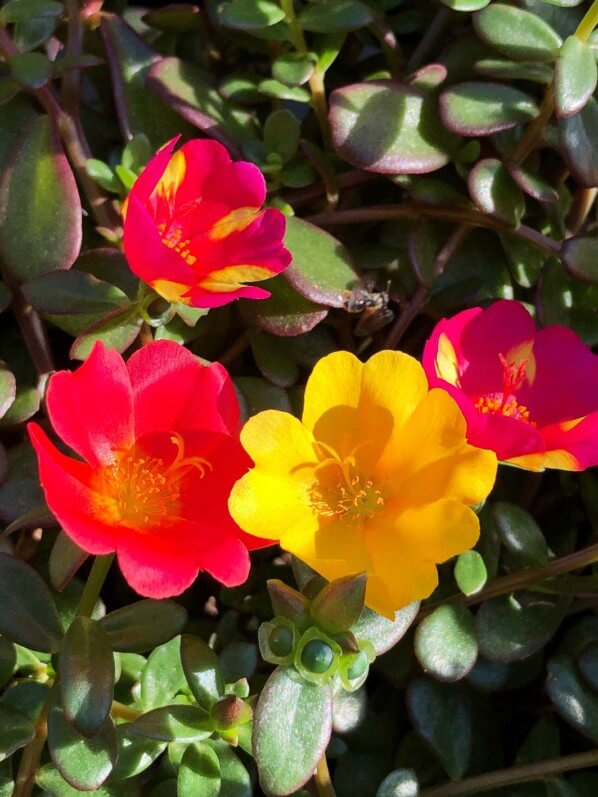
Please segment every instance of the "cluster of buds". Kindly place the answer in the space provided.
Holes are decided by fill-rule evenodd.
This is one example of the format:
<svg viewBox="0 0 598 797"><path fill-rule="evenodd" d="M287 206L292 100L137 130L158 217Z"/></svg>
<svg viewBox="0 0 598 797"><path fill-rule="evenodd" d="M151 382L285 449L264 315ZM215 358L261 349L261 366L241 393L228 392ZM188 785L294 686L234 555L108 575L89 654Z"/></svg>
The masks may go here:
<svg viewBox="0 0 598 797"><path fill-rule="evenodd" d="M319 685L330 684L339 686L350 692L359 688L367 678L369 667L377 655L371 641L357 638L352 629L357 623L363 610L366 584L365 573L338 579L327 584L323 579L317 577L307 584L302 594L279 580L268 580L268 588L275 614L274 619L261 625L258 635L261 654L266 661L280 666L292 668L305 681Z"/></svg>

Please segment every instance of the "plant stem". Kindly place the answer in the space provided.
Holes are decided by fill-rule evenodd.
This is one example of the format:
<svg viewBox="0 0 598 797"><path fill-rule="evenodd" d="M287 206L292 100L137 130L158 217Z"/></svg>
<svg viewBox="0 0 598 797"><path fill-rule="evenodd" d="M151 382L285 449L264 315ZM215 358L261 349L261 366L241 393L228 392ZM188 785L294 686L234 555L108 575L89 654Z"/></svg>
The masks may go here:
<svg viewBox="0 0 598 797"><path fill-rule="evenodd" d="M34 737L25 748L23 752L15 782L15 786L13 792L13 797L30 797L35 785L35 776L46 740L47 736L47 722L48 702L46 702L36 723L35 733Z"/></svg>
<svg viewBox="0 0 598 797"><path fill-rule="evenodd" d="M495 230L524 240L552 255L558 256L560 252L560 243L525 225L514 228L496 218L483 214L476 210L444 205L435 205L424 203L406 202L398 205L385 205L323 213L307 217L307 221L317 225L326 226L353 224L354 223L393 220L401 218L412 218L416 219L424 217L448 220L474 227L482 227Z"/></svg>
<svg viewBox="0 0 598 797"><path fill-rule="evenodd" d="M324 83L324 74L317 63L309 81L312 100L312 105L317 116L325 149L331 149L331 138L326 97ZM302 27L295 14L293 0L280 0L281 7L284 12L293 44L298 53L307 54L309 50Z"/></svg>
<svg viewBox="0 0 598 797"><path fill-rule="evenodd" d="M91 617L92 613L100 594L101 589L114 558L114 554L110 554L103 556L97 556L95 559L81 597L77 610L77 616Z"/></svg>
<svg viewBox="0 0 598 797"><path fill-rule="evenodd" d="M587 41L594 29L598 24L598 0L594 0L594 2L581 21L575 33L576 37L583 42Z"/></svg>
<svg viewBox="0 0 598 797"><path fill-rule="evenodd" d="M68 35L66 47L67 54L72 57L81 56L83 40L83 28L81 22L81 12L78 0L66 0L65 4L68 15ZM71 69L65 74L62 84L62 104L74 118L78 118L79 106L81 77L79 69Z"/></svg>
<svg viewBox="0 0 598 797"><path fill-rule="evenodd" d="M598 748L587 752L569 755L558 758L492 772L466 779L456 783L449 783L438 787L434 787L420 791L420 797L459 797L463 795L476 795L481 792L487 791L506 786L533 781L544 780L567 771L589 768L598 765Z"/></svg>
<svg viewBox="0 0 598 797"><path fill-rule="evenodd" d="M319 760L314 776L314 780L317 787L319 797L336 797L336 793L333 787L328 766L325 751Z"/></svg>
<svg viewBox="0 0 598 797"><path fill-rule="evenodd" d="M587 566L598 561L598 542L581 550L554 560L547 567L526 569L491 581L488 586L478 593L468 597L460 594L428 605L422 609L417 618L418 622L439 606L451 602L456 601L466 606L476 605L486 600L537 584L559 575Z"/></svg>
<svg viewBox="0 0 598 797"><path fill-rule="evenodd" d="M407 65L407 72L411 73L419 68L425 61L430 51L434 46L437 40L442 34L451 17L451 11L447 8L443 7L438 12L409 59Z"/></svg>
<svg viewBox="0 0 598 797"><path fill-rule="evenodd" d="M394 349L400 341L402 337L412 322L419 314L422 308L425 304L429 295L429 288L421 284L415 294L403 312L398 317L394 323L383 345L383 349Z"/></svg>
<svg viewBox="0 0 598 797"><path fill-rule="evenodd" d="M143 711L134 708L113 700L111 710L111 716L129 721L134 721L143 715Z"/></svg>

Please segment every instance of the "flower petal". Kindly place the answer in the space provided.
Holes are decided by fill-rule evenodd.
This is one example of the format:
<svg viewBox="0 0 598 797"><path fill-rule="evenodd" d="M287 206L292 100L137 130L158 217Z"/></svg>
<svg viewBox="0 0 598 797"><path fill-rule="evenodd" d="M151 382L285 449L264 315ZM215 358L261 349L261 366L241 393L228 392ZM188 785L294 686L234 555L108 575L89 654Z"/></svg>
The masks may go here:
<svg viewBox="0 0 598 797"><path fill-rule="evenodd" d="M300 466L316 462L313 435L298 419L288 413L276 410L266 410L250 418L241 430L240 439L245 450L260 469L266 472L281 475L301 475Z"/></svg>
<svg viewBox="0 0 598 797"><path fill-rule="evenodd" d="M478 540L480 526L478 517L472 509L455 500L443 499L430 504L409 508L400 514L394 522L393 536L399 540L401 546L410 550L412 554L427 562L441 563L472 548Z"/></svg>
<svg viewBox="0 0 598 797"><path fill-rule="evenodd" d="M208 548L202 553L200 561L201 569L206 571L226 587L232 587L237 586L245 582L249 574L251 563L247 549L240 539L233 537L223 537L214 548Z"/></svg>
<svg viewBox="0 0 598 797"><path fill-rule="evenodd" d="M79 547L91 554L98 555L108 554L115 550L117 529L100 522L96 516L98 496L89 489L88 484L92 471L89 465L78 461L64 455L52 444L43 430L35 423L29 423L28 430L31 441L38 458L40 479L48 505L63 529Z"/></svg>
<svg viewBox="0 0 598 797"><path fill-rule="evenodd" d="M130 357L127 364L133 391L136 437L155 431L179 431L202 429L224 432L236 432L238 423L239 407L232 383L225 369L217 363L207 366L202 364L189 350L171 341L156 341L144 347Z"/></svg>
<svg viewBox="0 0 598 797"><path fill-rule="evenodd" d="M551 468L572 471L581 471L598 465L598 410L583 418L568 422L554 424L541 430L541 434L546 448L545 452L539 454L514 458L508 461L521 467L536 470Z"/></svg>
<svg viewBox="0 0 598 797"><path fill-rule="evenodd" d="M456 403L445 390L433 389L419 404L405 425L393 434L377 465L377 475L380 482L386 482L392 495L402 505L420 504L445 498L451 498L472 505L485 500L494 485L497 468L496 456L493 452L480 449L468 444L465 437L466 423Z"/></svg>
<svg viewBox="0 0 598 797"><path fill-rule="evenodd" d="M54 429L64 442L94 466L111 462L114 458L114 450L130 448L134 441L132 406L133 402L131 386L126 366L121 355L98 342L87 359L75 372L61 371L51 377L47 394L47 407Z"/></svg>

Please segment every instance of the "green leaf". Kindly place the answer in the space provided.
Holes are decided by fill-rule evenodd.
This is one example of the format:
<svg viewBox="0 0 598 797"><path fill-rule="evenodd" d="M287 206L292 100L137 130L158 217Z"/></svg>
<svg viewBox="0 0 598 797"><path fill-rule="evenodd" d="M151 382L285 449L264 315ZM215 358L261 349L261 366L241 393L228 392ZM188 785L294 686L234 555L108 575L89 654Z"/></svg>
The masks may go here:
<svg viewBox="0 0 598 797"><path fill-rule="evenodd" d="M363 573L344 577L333 580L322 589L311 603L310 610L312 616L317 625L330 634L335 634L350 630L359 620L364 608L365 593L367 581L367 575Z"/></svg>
<svg viewBox="0 0 598 797"><path fill-rule="evenodd" d="M16 381L14 375L6 369L0 367L0 418L6 415L6 414L13 404L16 397Z"/></svg>
<svg viewBox="0 0 598 797"><path fill-rule="evenodd" d="M374 19L374 12L367 4L358 0L331 0L324 4L310 4L304 7L297 18L302 28L311 32L322 33L335 33L356 30L370 24Z"/></svg>
<svg viewBox="0 0 598 797"><path fill-rule="evenodd" d="M378 656L397 644L407 631L417 615L420 604L416 601L397 611L394 620L390 620L365 607L358 622L353 626L352 631L357 639L371 642Z"/></svg>
<svg viewBox="0 0 598 797"><path fill-rule="evenodd" d="M70 353L71 359L86 360L97 341L102 341L107 348L113 348L122 353L135 341L139 334L144 320L139 315L137 307L133 305L114 310L89 326L78 336L71 346Z"/></svg>
<svg viewBox="0 0 598 797"><path fill-rule="evenodd" d="M104 162L97 159L91 158L86 161L86 170L91 178L107 191L118 194L121 191L122 187L112 168Z"/></svg>
<svg viewBox="0 0 598 797"><path fill-rule="evenodd" d="M580 677L575 663L570 656L560 656L550 660L548 664L548 676L546 684L548 693L558 713L568 722L579 731L591 739L594 743L598 743L598 694L584 683Z"/></svg>
<svg viewBox="0 0 598 797"><path fill-rule="evenodd" d="M17 750L23 747L31 741L35 733L35 725L31 718L30 718L17 709L9 705L0 705L0 762L10 756Z"/></svg>
<svg viewBox="0 0 598 797"><path fill-rule="evenodd" d="M292 113L286 110L282 109L272 112L265 121L263 135L265 144L269 153L275 153L280 156L283 164L291 160L296 154L299 142L300 132L300 124Z"/></svg>
<svg viewBox="0 0 598 797"><path fill-rule="evenodd" d="M179 116L149 90L149 75L152 65L162 63L161 57L151 49L148 45L122 18L115 14L101 16L100 31L102 35L113 84L114 95L121 99L117 107L118 120L125 139L129 138L132 133L145 133L155 149L173 137L182 134L187 137L192 137L193 129L182 122Z"/></svg>
<svg viewBox="0 0 598 797"><path fill-rule="evenodd" d="M182 118L211 137L217 139L232 151L236 150L236 142L255 139L257 132L253 118L250 114L222 98L217 91L211 75L194 64L173 57L162 59L151 68L146 81L148 87Z"/></svg>
<svg viewBox="0 0 598 797"><path fill-rule="evenodd" d="M244 400L248 417L264 410L273 409L289 412L293 411L292 410L288 395L284 390L273 385L262 379L255 377L238 377L235 381L235 385L241 392L242 400Z"/></svg>
<svg viewBox="0 0 598 797"><path fill-rule="evenodd" d="M303 54L290 52L281 55L272 62L272 75L274 79L289 87L301 86L305 84L313 74L317 60L317 56L312 53Z"/></svg>
<svg viewBox="0 0 598 797"><path fill-rule="evenodd" d="M378 173L401 174L416 174L432 172L445 166L449 161L457 142L441 125L438 117L436 97L432 91L424 93L412 87L389 81L372 81L347 86L333 91L330 97L330 120L333 144L338 153L353 166Z"/></svg>
<svg viewBox="0 0 598 797"><path fill-rule="evenodd" d="M471 12L479 10L490 4L491 0L440 0L444 5L456 11L467 12Z"/></svg>
<svg viewBox="0 0 598 797"><path fill-rule="evenodd" d="M467 768L472 750L472 713L469 693L461 686L442 684L424 675L411 682L407 691L407 704L414 726L418 733L433 749L445 770L452 780L460 780Z"/></svg>
<svg viewBox="0 0 598 797"><path fill-rule="evenodd" d="M499 160L492 158L488 158L479 161L469 173L468 186L471 197L483 212L492 215L514 227L518 226L525 212L525 200L521 191L512 179L507 170Z"/></svg>
<svg viewBox="0 0 598 797"><path fill-rule="evenodd" d="M598 343L598 286L585 283L571 277L557 259L548 262L544 268L537 300L540 313L544 325L560 324L571 327L588 345L592 346Z"/></svg>
<svg viewBox="0 0 598 797"><path fill-rule="evenodd" d="M271 0L232 0L219 8L219 22L226 27L241 30L253 31L274 25L285 19L285 14L279 5Z"/></svg>
<svg viewBox="0 0 598 797"><path fill-rule="evenodd" d="M576 182L585 187L592 187L598 185L598 149L595 145L598 135L598 102L592 97L580 112L566 118L559 120L559 137L563 156Z"/></svg>
<svg viewBox="0 0 598 797"><path fill-rule="evenodd" d="M122 166L136 173L141 171L152 157L153 151L150 142L146 135L142 133L138 133L130 140L126 144L123 150L121 161Z"/></svg>
<svg viewBox="0 0 598 797"><path fill-rule="evenodd" d="M185 687L187 683L181 662L181 638L177 636L168 642L159 646L150 654L141 679L141 702L145 708L151 708L168 703L174 696L178 692Z"/></svg>
<svg viewBox="0 0 598 797"><path fill-rule="evenodd" d="M513 128L519 124L531 121L538 115L538 107L533 97L518 89L501 83L471 81L458 84L444 91L440 96L440 115L447 128L457 134L468 136L486 136Z"/></svg>
<svg viewBox="0 0 598 797"><path fill-rule="evenodd" d="M162 645L181 633L187 623L188 617L185 608L172 600L153 600L147 599L123 607L106 615L100 622L107 635L112 649L119 652L142 653Z"/></svg>
<svg viewBox="0 0 598 797"><path fill-rule="evenodd" d="M257 329L250 329L249 334L251 349L257 365L262 374L271 382L278 387L285 388L289 387L296 383L299 377L299 369L290 352L288 342L267 334Z"/></svg>
<svg viewBox="0 0 598 797"><path fill-rule="evenodd" d="M505 167L514 181L524 193L541 202L552 204L557 204L559 197L557 191L550 184L540 177L519 164L507 161ZM512 244L511 239L508 244Z"/></svg>
<svg viewBox="0 0 598 797"><path fill-rule="evenodd" d="M13 78L24 87L36 90L44 86L50 78L52 73L52 62L42 54L37 52L21 52L12 56L9 61L10 71Z"/></svg>
<svg viewBox="0 0 598 797"><path fill-rule="evenodd" d="M56 132L49 117L41 116L32 121L12 151L10 160L0 182L0 255L15 278L26 281L57 269L68 269L77 257L81 246L82 227L81 222L82 214L78 191L72 171L62 149Z"/></svg>
<svg viewBox="0 0 598 797"><path fill-rule="evenodd" d="M219 740L214 740L210 739L203 743L215 750L218 756L220 764L221 788L219 797L253 797L254 792L249 774L243 764L235 754L228 744Z"/></svg>
<svg viewBox="0 0 598 797"><path fill-rule="evenodd" d="M486 567L483 557L476 551L473 550L465 552L459 556L455 565L454 574L457 584L461 592L467 596L473 595L477 593L484 587L488 576Z"/></svg>
<svg viewBox="0 0 598 797"><path fill-rule="evenodd" d="M0 9L0 23L5 24L16 23L29 20L31 18L53 18L59 16L63 13L63 4L54 0L11 0Z"/></svg>
<svg viewBox="0 0 598 797"><path fill-rule="evenodd" d="M208 711L219 698L224 695L224 683L217 655L209 645L199 638L191 635L184 635L181 639L181 661L187 682L199 706Z"/></svg>
<svg viewBox="0 0 598 797"><path fill-rule="evenodd" d="M526 80L540 83L546 85L551 82L553 75L553 71L550 65L533 62L518 62L505 59L491 58L486 58L476 61L474 67L475 72L484 77L500 80Z"/></svg>
<svg viewBox="0 0 598 797"><path fill-rule="evenodd" d="M253 323L263 330L273 335L284 337L300 335L311 330L327 316L328 308L314 303L300 295L289 283L284 274L261 283L262 287L271 292L271 298L257 302L242 300L238 302L244 317L249 323Z"/></svg>
<svg viewBox="0 0 598 797"><path fill-rule="evenodd" d="M380 785L376 793L376 797L418 797L419 791L419 786L417 777L415 771L410 769L397 769L389 774Z"/></svg>
<svg viewBox="0 0 598 797"><path fill-rule="evenodd" d="M298 102L309 103L311 95L308 90L302 87L291 86L274 79L266 79L259 82L258 89L263 95L277 99Z"/></svg>
<svg viewBox="0 0 598 797"><path fill-rule="evenodd" d="M516 557L516 561L522 566L535 566L544 567L549 563L549 550L545 539L540 528L531 515L518 505L502 501L493 504L490 509L491 514L504 546Z"/></svg>
<svg viewBox="0 0 598 797"><path fill-rule="evenodd" d="M561 256L563 263L570 274L577 279L587 283L598 284L598 237L584 236L577 236L566 239L563 243L561 250Z"/></svg>
<svg viewBox="0 0 598 797"><path fill-rule="evenodd" d="M5 639L0 637L0 688L4 687L11 678L17 662L17 656L15 647L12 643Z"/></svg>
<svg viewBox="0 0 598 797"><path fill-rule="evenodd" d="M57 651L63 634L59 616L52 596L44 581L29 565L4 553L0 553L0 633L12 641L31 649L48 653Z"/></svg>
<svg viewBox="0 0 598 797"><path fill-rule="evenodd" d="M166 749L166 742L158 741L130 735L128 729L129 725L125 723L116 727L118 751L117 762L107 782L112 783L117 783L126 779L133 778L148 768Z"/></svg>
<svg viewBox="0 0 598 797"><path fill-rule="evenodd" d="M253 730L253 749L263 790L269 795L286 795L298 790L311 776L330 739L332 719L332 694L329 687L316 686L291 677L288 669L279 668L271 675L262 691L255 711Z"/></svg>
<svg viewBox="0 0 598 797"><path fill-rule="evenodd" d="M560 49L556 63L554 78L555 98L555 107L557 116L567 117L577 113L583 109L593 94L598 80L598 68L591 49L586 43L581 41L576 35L567 38Z"/></svg>
<svg viewBox="0 0 598 797"><path fill-rule="evenodd" d="M217 753L208 745L199 743L188 746L183 756L178 774L177 783L178 794L182 797L187 797L192 794L196 797L219 797L221 790L221 767Z"/></svg>
<svg viewBox="0 0 598 797"><path fill-rule="evenodd" d="M564 618L569 604L568 600L564 599L558 604L539 602L523 605L513 597L498 597L482 604L476 616L476 626L479 649L481 654L492 661L505 662L519 661L542 649L555 633Z"/></svg>
<svg viewBox="0 0 598 797"><path fill-rule="evenodd" d="M130 301L127 296L120 288L102 281L91 275L74 269L67 271L58 271L43 275L23 286L23 292L28 302L39 311L58 315L65 314L105 314L117 308L130 305Z"/></svg>
<svg viewBox="0 0 598 797"><path fill-rule="evenodd" d="M474 26L477 33L483 40L511 58L526 61L552 62L556 59L561 43L561 38L553 28L537 15L519 8L495 2L474 15Z"/></svg>
<svg viewBox="0 0 598 797"><path fill-rule="evenodd" d="M64 590L86 558L88 554L80 548L61 530L56 537L54 544L51 551L48 564L50 581L53 587L60 592ZM52 526L57 522L53 519Z"/></svg>
<svg viewBox="0 0 598 797"><path fill-rule="evenodd" d="M102 785L113 769L117 756L117 745L114 725L110 717L97 734L88 739L79 734L68 722L62 709L56 701L50 708L48 719L48 745L53 762L64 779L74 788L84 791L93 791Z"/></svg>
<svg viewBox="0 0 598 797"><path fill-rule="evenodd" d="M474 620L470 612L459 603L440 606L424 619L417 628L415 636L415 653L423 669L439 680L453 682L465 677L475 665L478 653Z"/></svg>
<svg viewBox="0 0 598 797"><path fill-rule="evenodd" d="M61 703L68 721L79 733L88 738L97 734L109 716L113 697L114 681L114 663L112 651L108 638L100 623L81 616L75 618L67 632L61 646L59 662Z"/></svg>
<svg viewBox="0 0 598 797"><path fill-rule="evenodd" d="M344 307L343 292L349 289L358 279L349 253L339 241L327 232L297 217L287 218L286 226L285 243L294 258L285 273L286 278L299 293L312 301L330 307Z"/></svg>
<svg viewBox="0 0 598 797"><path fill-rule="evenodd" d="M49 794L49 797L80 797L81 791L69 785L62 777L56 768L51 764L47 764L37 770L35 781L37 785L44 791L44 797ZM118 783L114 785L109 785L105 784L93 792L94 797L139 797L138 785L133 782L128 783Z"/></svg>
<svg viewBox="0 0 598 797"><path fill-rule="evenodd" d="M209 737L213 731L207 712L197 706L185 705L173 705L151 710L127 726L130 736L139 736L159 741L188 743L203 740Z"/></svg>

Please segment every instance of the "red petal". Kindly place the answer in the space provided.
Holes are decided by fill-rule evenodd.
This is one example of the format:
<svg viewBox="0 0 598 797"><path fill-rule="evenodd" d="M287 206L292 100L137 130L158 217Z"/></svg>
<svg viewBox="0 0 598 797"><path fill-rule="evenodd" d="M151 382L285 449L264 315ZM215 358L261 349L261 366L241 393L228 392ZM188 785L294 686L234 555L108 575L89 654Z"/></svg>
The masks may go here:
<svg viewBox="0 0 598 797"><path fill-rule="evenodd" d="M115 541L116 529L106 525L96 518L97 497L87 486L92 470L88 465L65 456L53 445L40 427L35 423L29 423L28 430L31 441L38 458L40 480L45 493L47 504L64 530L78 546L89 553L96 555L103 555L115 551Z"/></svg>
<svg viewBox="0 0 598 797"><path fill-rule="evenodd" d="M237 398L231 381L224 367L216 363L208 366L201 364L197 358L181 345L170 341L155 341L132 355L127 363L134 395L135 431L137 437L155 431L181 432L187 430L202 429L229 433L237 430L239 411Z"/></svg>
<svg viewBox="0 0 598 797"><path fill-rule="evenodd" d="M63 441L93 466L111 462L114 458L114 449L127 449L134 443L133 428L133 396L126 366L121 355L98 342L85 362L74 372L60 371L50 379L47 397L48 412L54 428Z"/></svg>

